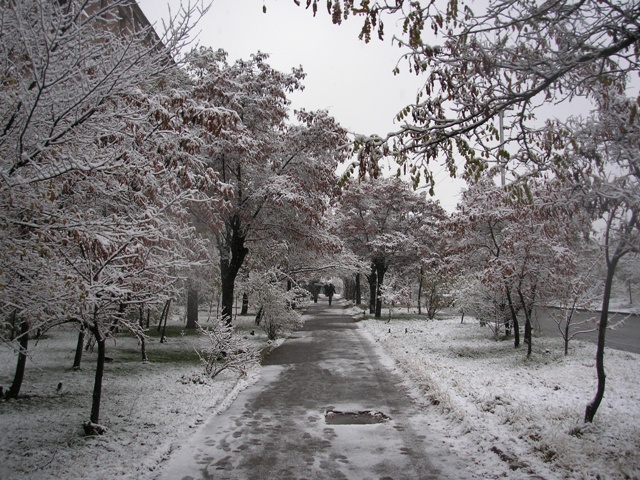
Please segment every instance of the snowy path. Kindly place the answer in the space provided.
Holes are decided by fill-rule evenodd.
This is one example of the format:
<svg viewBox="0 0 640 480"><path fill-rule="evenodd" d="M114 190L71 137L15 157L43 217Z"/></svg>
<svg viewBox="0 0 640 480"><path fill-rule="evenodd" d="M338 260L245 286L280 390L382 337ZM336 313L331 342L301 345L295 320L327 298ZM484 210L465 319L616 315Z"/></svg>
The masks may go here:
<svg viewBox="0 0 640 480"><path fill-rule="evenodd" d="M311 307L306 318L305 327L274 352L265 363L262 380L242 393L227 411L204 424L189 441L171 455L158 478L163 480L220 479L413 479L456 479L473 478L461 460L445 449L441 440L430 435L428 414L418 408L408 396L400 378L381 361L380 354L357 327L350 317L344 316L339 304L330 307L324 302ZM365 425L344 425L328 424L324 416L328 410L347 411L377 410L390 417L387 422Z"/></svg>

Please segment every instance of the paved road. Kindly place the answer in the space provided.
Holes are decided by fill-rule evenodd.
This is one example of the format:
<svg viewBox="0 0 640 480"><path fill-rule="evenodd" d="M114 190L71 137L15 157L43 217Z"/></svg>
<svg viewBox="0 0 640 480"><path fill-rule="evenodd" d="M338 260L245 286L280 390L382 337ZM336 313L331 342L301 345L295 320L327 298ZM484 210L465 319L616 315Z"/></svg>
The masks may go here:
<svg viewBox="0 0 640 480"><path fill-rule="evenodd" d="M441 440L430 433L428 412L416 406L407 394L399 377L384 366L378 353L349 317L341 315L341 306L335 303L332 307L322 302L311 306L304 328L271 354L264 365L262 380L242 393L227 411L204 424L191 439L171 456L160 477L164 480L223 479L331 479L422 480L475 478L462 460L446 449ZM328 410L347 412L368 410L381 412L391 418L384 423L361 425L328 423L325 415Z"/></svg>
<svg viewBox="0 0 640 480"><path fill-rule="evenodd" d="M612 325L625 318L625 323L614 329L608 330L606 336L606 347L636 353L640 353L640 317L637 315L633 315L617 313L609 316L609 325ZM556 309L550 309L551 316L547 313L547 309L541 308L536 311L540 332L544 335L561 337L558 328L551 315L559 315L560 311ZM572 322L576 330L588 330L596 327L595 323L588 320L595 318L599 320L599 312L577 312L574 316ZM597 332L591 332L589 333L581 334L574 338L581 340L587 340L597 344ZM587 322L582 325L578 325L579 322Z"/></svg>

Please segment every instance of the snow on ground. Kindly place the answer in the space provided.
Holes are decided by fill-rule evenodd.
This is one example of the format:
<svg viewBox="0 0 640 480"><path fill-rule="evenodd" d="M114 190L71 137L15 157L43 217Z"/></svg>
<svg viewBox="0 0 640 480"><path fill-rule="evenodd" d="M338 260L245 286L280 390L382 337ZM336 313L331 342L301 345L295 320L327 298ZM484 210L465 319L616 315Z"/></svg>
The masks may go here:
<svg viewBox="0 0 640 480"><path fill-rule="evenodd" d="M84 437L81 424L89 419L97 350L85 352L81 370L73 372L72 367L77 334L71 326L50 330L37 346L32 343L32 357L28 363L20 400L0 401L0 480L40 479L136 479L148 477L179 443L186 438L206 419L225 407L245 387L259 376L259 372L250 372L246 378L226 371L215 378L202 383L202 367L195 349L203 346L204 338L194 332L184 332L180 316L176 315L168 330L168 342L161 344L154 326L147 347L150 362L142 363L140 349L135 339L122 335L107 344L107 356L114 359L105 368L100 423L109 429L105 436ZM0 345L0 384L7 388L11 385L16 355L5 345ZM257 346L266 346L266 335L257 328L253 336L248 334L253 317L237 322ZM57 392L58 382L62 382L62 390Z"/></svg>
<svg viewBox="0 0 640 480"><path fill-rule="evenodd" d="M410 319L385 321L367 320L360 323L361 327L392 359L418 389L421 400L436 407L441 414L438 421L429 426L447 437L453 450L471 461L479 478L540 479L640 479L640 355L612 350L606 350L605 361L607 380L605 396L593 425L585 425L582 421L586 404L594 397L596 385L595 345L586 342L572 341L569 356L563 356L561 338L534 338L532 358L526 359L526 346L514 350L512 339L495 340L489 331L467 316L462 324L459 316L441 316L438 320Z"/></svg>
<svg viewBox="0 0 640 480"><path fill-rule="evenodd" d="M570 355L564 358L560 338L535 338L533 358L526 360L524 347L515 351L510 340L499 342L470 318L442 317L437 320L411 319L360 322L361 329L394 360L435 415L425 429L445 436L453 449L473 463L478 478L541 479L640 479L640 355L610 350L606 351L607 390L594 424L586 427L582 423L584 408L595 392L595 345L572 341ZM22 391L26 398L0 402L0 479L144 479L154 477L162 460L209 417L224 409L240 390L259 377L260 372L252 372L247 379L228 372L204 384L197 381L202 370L194 350L203 340L198 335L183 332L181 318L175 317L168 344L159 344L157 335L151 337L148 347L150 362L142 364L137 341L123 336L107 345L107 355L114 359L106 367L101 422L110 430L102 437L84 437L80 424L89 418L95 353L86 351L81 371L71 371L76 338L72 329L57 329L48 333L33 350ZM0 346L0 385L10 386L16 355L5 346ZM250 335L252 316L236 322L257 345L266 345L264 333L257 329ZM61 392L55 391L59 381L63 385Z"/></svg>

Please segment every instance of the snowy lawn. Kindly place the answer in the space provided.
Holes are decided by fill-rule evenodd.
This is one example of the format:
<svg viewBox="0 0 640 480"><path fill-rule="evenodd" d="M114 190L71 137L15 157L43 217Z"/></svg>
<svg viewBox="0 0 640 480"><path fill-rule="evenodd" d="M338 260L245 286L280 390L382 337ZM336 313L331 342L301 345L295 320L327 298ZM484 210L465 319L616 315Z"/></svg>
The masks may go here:
<svg viewBox="0 0 640 480"><path fill-rule="evenodd" d="M534 339L534 355L527 361L524 348L514 351L511 341L494 341L489 331L467 317L462 325L459 318L443 317L437 320L411 319L360 322L362 329L391 357L410 380L420 398L435 410L432 423L425 426L425 435L434 430L448 438L451 447L472 463L479 479L640 479L640 356L612 350L606 351L607 391L594 424L586 427L582 423L584 408L595 392L594 345L573 341L569 357L563 357L560 338ZM82 371L71 371L76 338L71 328L50 331L32 351L20 400L0 402L0 479L142 479L154 477L160 462L203 421L226 407L239 391L260 376L254 371L246 379L229 372L205 383L193 382L202 372L195 350L204 339L194 333L184 333L180 317L174 317L167 344L160 344L154 328L148 346L149 362L143 365L136 340L123 336L108 345L107 355L113 358L105 373L101 421L110 431L102 437L84 437L80 424L89 418L95 353L85 352ZM9 388L16 357L4 345L0 350L0 385ZM265 334L252 326L252 317L239 317L236 323L256 345L266 346ZM58 382L62 382L62 392L56 392Z"/></svg>
<svg viewBox="0 0 640 480"><path fill-rule="evenodd" d="M478 478L541 479L640 479L640 355L607 349L605 356L607 383L605 397L592 425L583 425L584 408L596 392L595 344L571 341L569 357L563 356L561 338L534 338L532 358L526 359L526 345L517 350L513 349L513 340L494 340L490 332L468 316L462 324L459 317L442 316L436 320L415 319L365 320L359 324L410 379L422 400L437 409L436 422L426 427L436 429L447 437L453 449L471 461Z"/></svg>
<svg viewBox="0 0 640 480"><path fill-rule="evenodd" d="M225 371L214 379L201 383L202 368L195 349L204 345L205 339L196 332L185 332L180 316L175 315L167 330L168 342L161 345L155 327L150 328L147 349L150 362L142 363L140 349L135 339L123 334L107 344L107 356L113 359L105 368L100 423L109 429L105 436L84 437L81 424L89 419L97 350L84 353L81 371L72 371L77 333L69 326L51 330L37 344L31 343L31 357L28 363L20 399L0 402L0 479L6 480L63 478L68 479L92 478L96 480L120 478L138 479L148 477L165 457L203 421L225 406L245 387L258 376L260 372L251 372L248 377L240 378L238 374ZM0 384L7 389L12 382L16 355L5 345L0 345ZM267 346L266 335L258 328L253 336L248 334L253 328L252 317L238 317L236 324L257 347ZM62 390L57 392L58 382L62 382ZM201 312L201 319L206 317L206 312Z"/></svg>

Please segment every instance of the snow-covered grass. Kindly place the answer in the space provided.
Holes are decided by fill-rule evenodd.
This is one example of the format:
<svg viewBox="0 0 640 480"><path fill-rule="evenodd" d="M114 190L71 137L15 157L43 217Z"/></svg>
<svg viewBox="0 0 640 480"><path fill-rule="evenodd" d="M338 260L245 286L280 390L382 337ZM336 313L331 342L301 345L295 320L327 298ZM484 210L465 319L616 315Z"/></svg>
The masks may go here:
<svg viewBox="0 0 640 480"><path fill-rule="evenodd" d="M564 358L560 338L535 338L533 358L526 360L524 348L514 351L511 340L495 341L489 331L467 317L462 325L459 317L442 316L432 322L402 313L402 319L364 321L359 324L373 342L380 346L405 374L416 395L435 412L431 423L425 426L425 436L433 430L447 438L453 450L473 464L478 478L539 479L640 479L640 355L610 350L606 352L607 390L594 424L586 427L582 422L585 405L595 393L595 345L572 341L570 355ZM105 373L101 421L109 430L105 436L83 437L81 423L89 418L95 353L85 352L82 371L71 371L76 338L71 328L51 331L33 349L22 391L24 399L0 402L0 479L147 479L155 477L161 462L206 419L225 408L238 392L260 376L254 371L246 379L227 371L205 384L197 381L203 371L194 350L204 339L195 333L183 332L181 317L175 316L167 344L160 344L153 328L148 346L150 362L142 364L137 341L122 335L108 345L107 355L113 358ZM3 345L0 349L0 385L10 386L16 355ZM265 332L254 328L252 317L239 317L235 323L257 347L267 345ZM61 392L55 391L59 382L63 384Z"/></svg>
<svg viewBox="0 0 640 480"><path fill-rule="evenodd" d="M203 421L228 405L238 392L259 376L259 372L253 371L245 378L227 370L212 380L202 382L203 370L195 348L201 348L206 339L195 331L185 332L180 315L176 315L168 325L168 343L160 343L155 327L151 328L147 347L149 362L141 363L140 348L135 339L123 334L107 344L107 356L114 359L105 366L100 422L109 429L105 436L85 437L81 425L89 418L97 351L84 353L81 371L71 370L77 335L71 326L49 331L37 344L33 343L20 399L0 402L0 480L39 479L136 479L149 477L163 459ZM12 381L15 365L15 353L3 344L0 348L0 385L8 388ZM253 317L238 317L236 324L258 348L267 346L266 335L259 328L251 335ZM61 392L56 391L60 381L62 385ZM206 318L206 312L202 312L201 318Z"/></svg>
<svg viewBox="0 0 640 480"><path fill-rule="evenodd" d="M515 350L511 339L495 341L489 331L467 316L462 324L459 317L444 315L433 321L422 319L365 320L360 325L410 379L422 401L435 406L439 420L427 428L434 428L447 437L453 449L472 462L479 478L540 479L640 479L640 355L607 349L605 361L607 381L605 397L593 424L585 425L582 421L586 404L592 399L596 389L595 345L572 340L569 356L564 357L560 338L535 338L532 358L526 359L526 346Z"/></svg>

